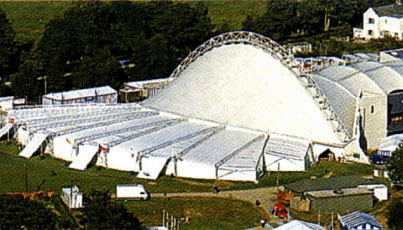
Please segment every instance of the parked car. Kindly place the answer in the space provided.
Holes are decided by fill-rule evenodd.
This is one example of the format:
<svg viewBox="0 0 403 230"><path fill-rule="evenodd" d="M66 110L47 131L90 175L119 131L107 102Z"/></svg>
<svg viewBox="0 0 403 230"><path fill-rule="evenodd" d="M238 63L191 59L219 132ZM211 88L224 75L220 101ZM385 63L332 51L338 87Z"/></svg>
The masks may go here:
<svg viewBox="0 0 403 230"><path fill-rule="evenodd" d="M279 217L280 218L287 218L288 216L288 212L287 210L282 204L276 203L271 210L271 213L274 215Z"/></svg>

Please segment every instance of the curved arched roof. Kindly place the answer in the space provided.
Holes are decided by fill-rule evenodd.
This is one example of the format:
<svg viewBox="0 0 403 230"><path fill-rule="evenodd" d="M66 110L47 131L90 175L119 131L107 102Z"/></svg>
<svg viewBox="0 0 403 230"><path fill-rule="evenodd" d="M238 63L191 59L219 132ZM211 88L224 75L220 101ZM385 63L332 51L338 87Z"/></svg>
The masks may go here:
<svg viewBox="0 0 403 230"><path fill-rule="evenodd" d="M297 72L291 68L292 57L278 44L268 38L249 32L233 32L235 33L224 34L211 39L192 52L177 68L170 77L172 81L156 95L143 102L144 106L163 111L173 112L186 117L204 119L230 125L303 137L325 143L340 143L346 140L339 136L341 131L336 129L334 123L342 124L333 117L328 119L329 113L336 115L331 111L324 111L327 107L322 108L304 84Z"/></svg>
<svg viewBox="0 0 403 230"><path fill-rule="evenodd" d="M357 98L362 91L376 95L387 95L394 91L403 89L403 62L382 62L368 61L356 63L346 66L331 66L323 69L312 75L314 79L320 87L330 103L350 133L352 133L356 103Z"/></svg>

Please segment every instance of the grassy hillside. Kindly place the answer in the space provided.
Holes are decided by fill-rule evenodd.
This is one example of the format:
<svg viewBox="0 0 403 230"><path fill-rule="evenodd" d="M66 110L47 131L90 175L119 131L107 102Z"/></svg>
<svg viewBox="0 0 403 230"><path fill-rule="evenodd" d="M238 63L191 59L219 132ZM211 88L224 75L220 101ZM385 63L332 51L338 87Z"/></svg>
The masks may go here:
<svg viewBox="0 0 403 230"><path fill-rule="evenodd" d="M34 41L40 38L48 22L56 17L60 16L74 4L70 1L19 1L0 1L0 7L5 11L17 34L16 41L25 42ZM242 27L242 23L246 18L249 15L256 17L263 14L265 10L266 2L265 0L239 1L225 0L223 1L207 1L204 3L208 6L210 16L213 23L217 25L217 29L240 30ZM194 4L197 2L192 2L189 4Z"/></svg>
<svg viewBox="0 0 403 230"><path fill-rule="evenodd" d="M8 18L12 24L14 29L16 32L16 37L17 41L23 42L27 42L37 40L42 34L44 30L47 23L52 19L63 14L66 10L70 8L73 4L69 1L48 2L44 1L15 1L1 1L0 6L6 13Z"/></svg>
<svg viewBox="0 0 403 230"><path fill-rule="evenodd" d="M245 19L249 15L255 18L259 16L263 15L266 10L266 5L267 1L263 0L253 0L235 1L227 0L225 1L209 1L205 2L209 10L209 14L213 24L217 25L217 29L223 28L224 29L234 30L238 30L242 29L242 24Z"/></svg>

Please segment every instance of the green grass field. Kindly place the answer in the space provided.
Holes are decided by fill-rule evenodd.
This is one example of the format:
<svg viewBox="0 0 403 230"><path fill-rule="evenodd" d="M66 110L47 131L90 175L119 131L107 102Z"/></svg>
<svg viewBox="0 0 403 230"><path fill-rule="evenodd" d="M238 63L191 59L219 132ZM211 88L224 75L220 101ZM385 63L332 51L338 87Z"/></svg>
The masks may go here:
<svg viewBox="0 0 403 230"><path fill-rule="evenodd" d="M47 154L42 158L39 156L35 156L29 160L18 156L18 150L15 141L8 144L4 141L0 141L0 192L15 192L24 191L24 165L27 164L29 191L34 191L52 189L57 192L64 186L69 186L71 183L79 185L84 192L88 192L92 189L104 188L109 189L113 194L116 184L137 183L143 183L149 192L183 192L204 191L208 192L213 191L213 186L216 180L200 180L162 176L156 182L136 178L135 174L128 172L100 168L93 166L86 171L77 171L69 169L67 162L53 158ZM372 175L372 167L368 165L352 163L347 164L343 164L335 162L322 162L306 172L285 172L279 173L279 183L284 184L308 178L312 176L321 177L332 170L334 176L341 175ZM221 190L246 189L275 186L277 179L277 172L267 173L257 184L248 182L219 181L218 184Z"/></svg>
<svg viewBox="0 0 403 230"><path fill-rule="evenodd" d="M59 1L55 2L37 1L1 1L0 6L6 13L8 18L12 24L13 27L16 32L16 40L20 42L27 42L34 41L40 38L44 30L47 23L51 20L61 15L68 9L74 5L69 1Z"/></svg>
<svg viewBox="0 0 403 230"><path fill-rule="evenodd" d="M149 201L141 202L132 201L124 202L129 211L139 218L146 226L155 225L161 225L162 223L163 208L171 215L179 219L185 217L189 217L189 223L181 223L181 229L206 229L246 229L246 228L258 225L262 217L257 208L252 204L243 201L215 198L182 198L180 199L153 199Z"/></svg>
<svg viewBox="0 0 403 230"><path fill-rule="evenodd" d="M63 15L63 13L74 5L71 1L1 1L0 6L6 13L16 32L16 40L20 42L25 42L36 41L41 37L46 25L50 20ZM209 14L213 24L217 25L217 29L241 30L242 26L242 23L248 15L255 17L262 15L265 11L266 7L266 0L253 0L249 1L245 0L240 1L224 0L219 1L204 1L209 10Z"/></svg>

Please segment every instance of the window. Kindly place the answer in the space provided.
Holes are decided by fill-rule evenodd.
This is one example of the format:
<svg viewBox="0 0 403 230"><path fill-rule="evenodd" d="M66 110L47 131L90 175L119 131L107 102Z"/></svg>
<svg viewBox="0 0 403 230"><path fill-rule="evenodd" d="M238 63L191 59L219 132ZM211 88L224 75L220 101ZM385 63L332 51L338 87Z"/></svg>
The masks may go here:
<svg viewBox="0 0 403 230"><path fill-rule="evenodd" d="M385 24L387 24L387 19L384 20Z"/></svg>
<svg viewBox="0 0 403 230"><path fill-rule="evenodd" d="M372 36L373 35L373 31L372 30L368 30L368 35Z"/></svg>
<svg viewBox="0 0 403 230"><path fill-rule="evenodd" d="M368 21L369 24L374 24L374 18L369 18Z"/></svg>
<svg viewBox="0 0 403 230"><path fill-rule="evenodd" d="M371 105L371 111L370 109L372 115L374 112L374 105Z"/></svg>
<svg viewBox="0 0 403 230"><path fill-rule="evenodd" d="M394 33L394 36L397 37L398 37L398 33Z"/></svg>

